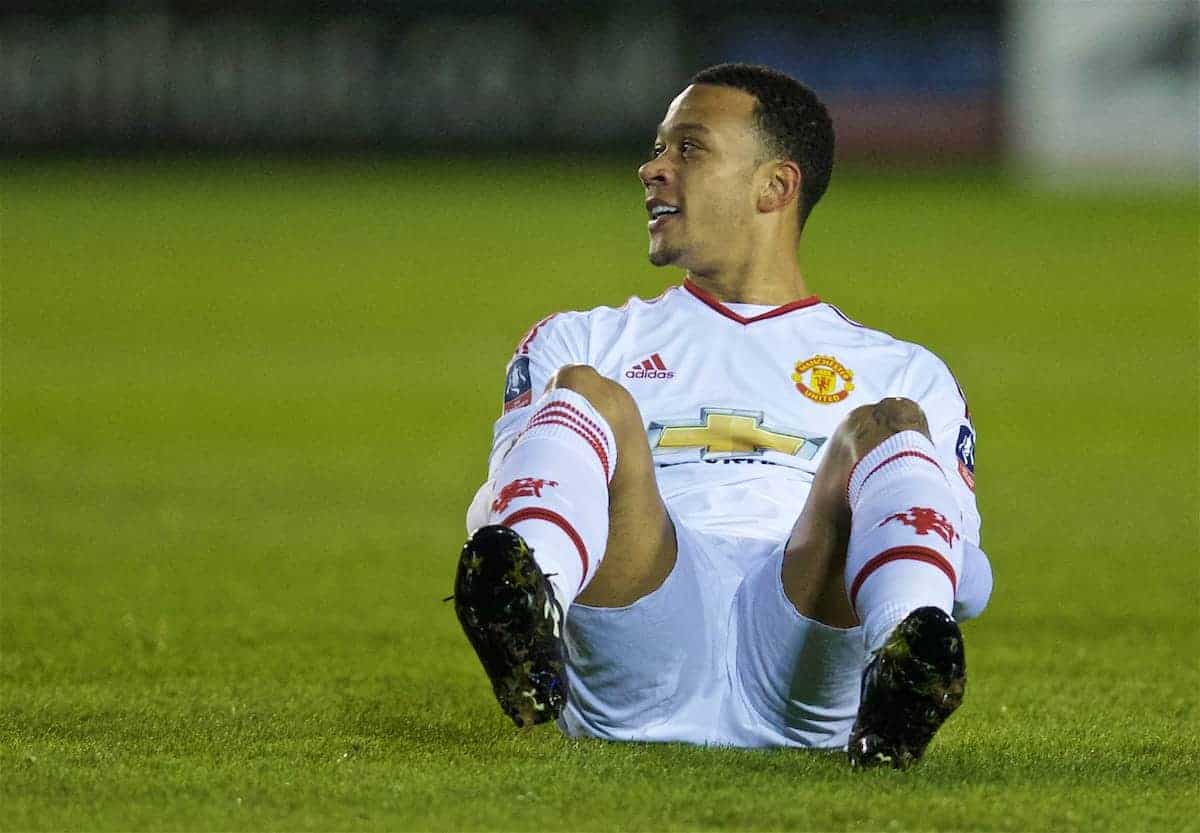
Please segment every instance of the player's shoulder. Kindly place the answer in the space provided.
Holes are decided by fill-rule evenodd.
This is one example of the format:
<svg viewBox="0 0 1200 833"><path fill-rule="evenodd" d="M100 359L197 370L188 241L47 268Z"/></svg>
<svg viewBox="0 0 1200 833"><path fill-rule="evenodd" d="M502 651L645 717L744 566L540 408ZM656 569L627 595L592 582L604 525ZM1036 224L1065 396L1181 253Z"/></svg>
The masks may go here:
<svg viewBox="0 0 1200 833"><path fill-rule="evenodd" d="M879 347L890 348L908 364L916 363L933 367L947 367L944 361L930 349L918 343L900 338L887 331L870 326L852 318L835 305L824 300L820 306L825 312L825 317L831 328L842 332L846 338L855 340L865 347Z"/></svg>
<svg viewBox="0 0 1200 833"><path fill-rule="evenodd" d="M589 341L595 334L621 329L633 318L663 310L680 288L673 285L655 297L645 299L633 295L619 307L602 305L583 310L572 310L553 312L536 322L524 335L518 343L516 350L517 354L526 353L540 345L538 341Z"/></svg>
<svg viewBox="0 0 1200 833"><path fill-rule="evenodd" d="M890 365L900 370L906 395L910 395L933 388L944 387L954 390L965 400L961 387L946 361L931 349L919 343L899 338L888 332L868 326L851 318L835 305L824 301L820 306L826 310L826 318L852 345L866 349L876 355L887 354L891 359Z"/></svg>
<svg viewBox="0 0 1200 833"><path fill-rule="evenodd" d="M679 298L683 289L679 286L670 286L654 297L644 298L637 296L630 296L624 303L617 307L602 305L577 313L573 322L578 326L587 326L593 328L620 327L632 319L647 315L664 314Z"/></svg>
<svg viewBox="0 0 1200 833"><path fill-rule="evenodd" d="M869 325L852 318L835 305L827 301L823 301L816 309L823 322L821 337L832 345L865 355L873 364L901 370L928 352L920 345L897 337L889 332Z"/></svg>

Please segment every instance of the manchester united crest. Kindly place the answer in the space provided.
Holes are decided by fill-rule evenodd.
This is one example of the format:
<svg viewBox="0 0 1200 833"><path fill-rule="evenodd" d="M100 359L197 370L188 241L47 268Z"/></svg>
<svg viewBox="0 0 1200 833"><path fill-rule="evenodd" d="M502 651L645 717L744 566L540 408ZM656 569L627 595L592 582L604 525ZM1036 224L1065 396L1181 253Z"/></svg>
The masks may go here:
<svg viewBox="0 0 1200 833"><path fill-rule="evenodd" d="M825 405L840 402L847 398L854 388L853 381L853 372L830 355L817 355L797 363L791 377L798 391L811 400Z"/></svg>

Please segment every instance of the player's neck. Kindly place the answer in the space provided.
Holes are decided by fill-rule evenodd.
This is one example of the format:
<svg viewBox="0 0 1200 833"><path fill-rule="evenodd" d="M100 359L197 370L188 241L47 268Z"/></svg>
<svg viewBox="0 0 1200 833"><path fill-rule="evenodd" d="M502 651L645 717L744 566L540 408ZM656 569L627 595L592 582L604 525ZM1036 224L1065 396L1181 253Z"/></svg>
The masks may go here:
<svg viewBox="0 0 1200 833"><path fill-rule="evenodd" d="M690 281L722 302L756 304L778 306L811 296L798 264L794 259L777 269L759 268L732 271L703 273L688 269L687 276Z"/></svg>

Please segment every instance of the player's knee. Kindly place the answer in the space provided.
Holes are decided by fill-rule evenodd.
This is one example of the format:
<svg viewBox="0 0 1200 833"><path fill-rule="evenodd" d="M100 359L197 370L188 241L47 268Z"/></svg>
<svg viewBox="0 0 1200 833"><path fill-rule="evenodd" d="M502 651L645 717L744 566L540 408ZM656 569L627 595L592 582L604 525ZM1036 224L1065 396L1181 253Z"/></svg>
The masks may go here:
<svg viewBox="0 0 1200 833"><path fill-rule="evenodd" d="M560 367L551 377L547 385L547 389L570 389L590 400L601 400L613 396L609 388L615 384L610 380L600 374L594 367L584 364L571 364ZM598 403L593 401L593 405Z"/></svg>
<svg viewBox="0 0 1200 833"><path fill-rule="evenodd" d="M875 403L861 406L851 411L839 428L838 438L849 447L851 459L858 459L880 443L892 436L903 431L916 431L929 438L930 432L925 413L915 401L902 397L889 397Z"/></svg>
<svg viewBox="0 0 1200 833"><path fill-rule="evenodd" d="M860 418L869 420L889 435L908 430L915 430L928 436L929 430L927 419L921 407L913 400L902 397L888 397L861 409L868 411Z"/></svg>
<svg viewBox="0 0 1200 833"><path fill-rule="evenodd" d="M605 419L618 437L627 429L641 430L641 420L639 411L633 398L623 386L603 376L590 365L575 364L560 367L548 382L547 389L569 389L583 396Z"/></svg>

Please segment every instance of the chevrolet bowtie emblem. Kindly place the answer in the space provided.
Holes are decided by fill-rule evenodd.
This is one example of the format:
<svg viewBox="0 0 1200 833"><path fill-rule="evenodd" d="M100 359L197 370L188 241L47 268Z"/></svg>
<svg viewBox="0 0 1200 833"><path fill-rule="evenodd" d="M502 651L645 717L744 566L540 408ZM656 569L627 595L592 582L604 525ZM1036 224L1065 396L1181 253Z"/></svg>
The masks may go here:
<svg viewBox="0 0 1200 833"><path fill-rule="evenodd" d="M647 432L652 452L690 448L698 448L704 456L720 456L758 454L768 450L811 460L827 438L809 436L796 430L776 428L764 425L764 413L712 408L702 408L699 421L652 421Z"/></svg>

